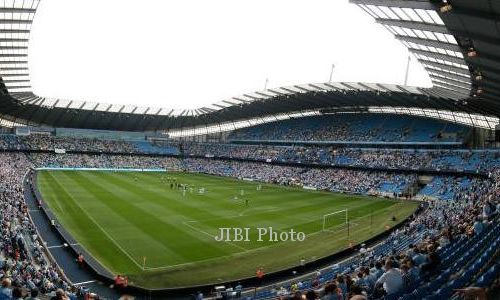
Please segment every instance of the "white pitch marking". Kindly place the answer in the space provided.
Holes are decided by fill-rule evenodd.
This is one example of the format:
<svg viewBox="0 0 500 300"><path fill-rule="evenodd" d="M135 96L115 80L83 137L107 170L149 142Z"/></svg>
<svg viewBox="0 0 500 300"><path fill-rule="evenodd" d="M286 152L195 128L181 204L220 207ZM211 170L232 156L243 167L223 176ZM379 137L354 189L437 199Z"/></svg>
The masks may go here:
<svg viewBox="0 0 500 300"><path fill-rule="evenodd" d="M75 203L92 222L110 239L127 257L136 265L139 269L144 270L143 266L136 261L128 252L123 249L109 233L105 231L99 223L84 209L83 208L71 195L66 189L63 185L63 188L70 197L71 198L72 198Z"/></svg>
<svg viewBox="0 0 500 300"><path fill-rule="evenodd" d="M210 237L215 239L215 235L213 235L207 232L195 227L188 223L198 222L196 221L188 221L186 222L181 222L185 225L196 231L200 232L206 235L210 236ZM228 241L223 241L246 252L249 250L243 247Z"/></svg>
<svg viewBox="0 0 500 300"><path fill-rule="evenodd" d="M65 245L63 244L60 245L48 246L47 249L60 248L65 247ZM74 244L68 244L71 246L75 246L79 244L77 243L72 243Z"/></svg>
<svg viewBox="0 0 500 300"><path fill-rule="evenodd" d="M72 285L79 286L77 285L82 285L96 282L96 280L90 280L92 281L88 281L75 283Z"/></svg>

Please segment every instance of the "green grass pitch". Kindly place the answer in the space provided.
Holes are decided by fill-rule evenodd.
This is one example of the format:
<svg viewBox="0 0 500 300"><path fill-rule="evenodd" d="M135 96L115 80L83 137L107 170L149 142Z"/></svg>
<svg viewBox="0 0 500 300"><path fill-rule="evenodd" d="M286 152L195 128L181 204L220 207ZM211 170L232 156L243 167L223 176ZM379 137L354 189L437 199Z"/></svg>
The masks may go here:
<svg viewBox="0 0 500 300"><path fill-rule="evenodd" d="M39 171L37 183L45 201L56 215L59 221L75 238L85 248L110 271L116 274L127 274L133 284L148 288L177 287L212 283L254 276L257 268L262 267L266 273L298 265L302 259L309 261L334 253L348 247L350 243L361 242L397 223L390 219L395 215L398 221L412 214L418 203L316 191L307 191L300 188L262 184L258 191L259 183L200 174L179 173L91 171L57 171ZM291 241L281 242L257 241L257 228L272 227L278 232L291 230L305 232L306 238L304 242ZM250 242L219 242L214 239L221 227L251 227ZM346 226L334 228L333 232L323 230L323 215L348 208L351 223L348 238ZM167 178L175 178L177 182L191 186L185 193L178 189L172 189ZM198 188L206 188L205 194L198 194ZM343 222L340 216L335 222Z"/></svg>

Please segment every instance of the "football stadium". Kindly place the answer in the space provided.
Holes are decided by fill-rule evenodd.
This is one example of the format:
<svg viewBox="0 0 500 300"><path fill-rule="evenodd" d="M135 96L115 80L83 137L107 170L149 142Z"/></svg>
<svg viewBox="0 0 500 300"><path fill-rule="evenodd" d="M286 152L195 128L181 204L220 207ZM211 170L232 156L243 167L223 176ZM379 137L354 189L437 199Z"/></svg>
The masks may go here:
<svg viewBox="0 0 500 300"><path fill-rule="evenodd" d="M195 109L171 109L43 97L36 94L31 85L27 56L31 30L37 11L45 4L37 0L7 0L0 3L0 300L37 299L323 299L327 300L362 299L500 299L500 4L493 0L349 0L349 4L404 46L433 83L430 87L369 82L335 82L308 83L268 88L243 94Z"/></svg>

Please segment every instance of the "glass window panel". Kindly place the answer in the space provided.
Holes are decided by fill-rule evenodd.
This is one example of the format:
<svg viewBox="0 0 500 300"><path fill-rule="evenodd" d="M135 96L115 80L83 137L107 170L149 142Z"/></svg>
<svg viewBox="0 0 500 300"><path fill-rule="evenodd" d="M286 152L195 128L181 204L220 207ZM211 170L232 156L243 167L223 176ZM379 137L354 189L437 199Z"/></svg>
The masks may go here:
<svg viewBox="0 0 500 300"><path fill-rule="evenodd" d="M389 17L382 12L379 8L373 5L367 5L367 6L373 13L377 15L378 18L389 19Z"/></svg>
<svg viewBox="0 0 500 300"><path fill-rule="evenodd" d="M443 49L439 48L434 48L435 51L433 52L437 52L441 54L445 54L446 56L447 52Z"/></svg>
<svg viewBox="0 0 500 300"><path fill-rule="evenodd" d="M445 51L447 55L454 56L456 57L456 53L455 52L450 50L447 50Z"/></svg>
<svg viewBox="0 0 500 300"><path fill-rule="evenodd" d="M433 19L427 14L425 10L419 9L415 9L415 12L425 21L423 22L430 23L435 23Z"/></svg>
<svg viewBox="0 0 500 300"><path fill-rule="evenodd" d="M435 33L435 35L438 39L438 40L442 42L446 42L447 43L448 41L444 35L445 34L439 33Z"/></svg>
<svg viewBox="0 0 500 300"><path fill-rule="evenodd" d="M31 0L24 0L26 1L22 1L22 4L24 8L30 8L34 7L37 3L37 1Z"/></svg>
<svg viewBox="0 0 500 300"><path fill-rule="evenodd" d="M430 16L433 20L434 22L440 25L444 25L444 23L440 17L437 13L436 11L429 10L427 11L426 11Z"/></svg>
<svg viewBox="0 0 500 300"><path fill-rule="evenodd" d="M423 45L419 45L420 50L426 51L430 51L428 47Z"/></svg>
<svg viewBox="0 0 500 300"><path fill-rule="evenodd" d="M402 28L405 32L407 36L416 37L418 36L411 30L406 28Z"/></svg>
<svg viewBox="0 0 500 300"><path fill-rule="evenodd" d="M428 48L430 52L434 52L434 53L438 52L436 48L434 47L428 47Z"/></svg>
<svg viewBox="0 0 500 300"><path fill-rule="evenodd" d="M378 6L380 9L381 10L391 19L400 19L394 12L387 7L382 6Z"/></svg>
<svg viewBox="0 0 500 300"><path fill-rule="evenodd" d="M435 40L437 40L436 36L431 32L429 31L424 31L424 33L428 39Z"/></svg>
<svg viewBox="0 0 500 300"><path fill-rule="evenodd" d="M421 22L422 22L422 20L419 16L415 11L415 10L408 8L402 8L402 9L406 15L408 15L412 21Z"/></svg>
<svg viewBox="0 0 500 300"><path fill-rule="evenodd" d="M374 18L377 18L377 15L372 12L367 6L363 4L359 4L359 5L363 10L369 14Z"/></svg>
<svg viewBox="0 0 500 300"><path fill-rule="evenodd" d="M416 29L412 31L420 38L425 39L427 38L425 34L424 35L423 31L419 30L416 30Z"/></svg>
<svg viewBox="0 0 500 300"><path fill-rule="evenodd" d="M408 35L402 28L395 26L391 26L391 28L393 28L399 35L408 36Z"/></svg>
<svg viewBox="0 0 500 300"><path fill-rule="evenodd" d="M96 111L97 109L100 105L100 104L93 102L86 102L86 103L83 109L90 110L94 110L94 107Z"/></svg>
<svg viewBox="0 0 500 300"><path fill-rule="evenodd" d="M456 45L457 43L456 38L455 40L454 36L448 34L444 34L445 37L447 41L448 42Z"/></svg>
<svg viewBox="0 0 500 300"><path fill-rule="evenodd" d="M122 105L112 105L109 110L111 112L117 112L121 109Z"/></svg>
<svg viewBox="0 0 500 300"><path fill-rule="evenodd" d="M405 13L401 8L395 7L391 7L391 9L400 19L408 21L411 21L410 17L406 14Z"/></svg>

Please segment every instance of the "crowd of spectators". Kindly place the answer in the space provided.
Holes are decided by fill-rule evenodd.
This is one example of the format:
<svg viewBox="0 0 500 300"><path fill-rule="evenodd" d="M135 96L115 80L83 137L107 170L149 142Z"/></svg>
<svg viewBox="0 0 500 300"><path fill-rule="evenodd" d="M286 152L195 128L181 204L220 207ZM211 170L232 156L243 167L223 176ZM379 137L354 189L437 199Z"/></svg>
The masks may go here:
<svg viewBox="0 0 500 300"><path fill-rule="evenodd" d="M123 168L146 169L158 169L179 170L183 170L182 161L177 158L161 156L145 156L123 155L89 154L64 154L42 153L29 153L27 156L34 167L78 168Z"/></svg>
<svg viewBox="0 0 500 300"><path fill-rule="evenodd" d="M229 136L229 140L270 140L293 141L340 141L363 142L450 142L463 141L469 131L466 127L437 120L398 115L356 114L340 114L336 115L326 115L286 120L258 125L234 131Z"/></svg>
<svg viewBox="0 0 500 300"><path fill-rule="evenodd" d="M284 146L229 144L203 143L183 143L183 151L186 156L231 158L264 161L271 161L303 163L344 166L353 166L373 168L408 169L424 169L462 171L485 172L495 166L500 167L500 151L444 150L417 150L395 149L347 148L341 148L314 146Z"/></svg>
<svg viewBox="0 0 500 300"><path fill-rule="evenodd" d="M266 163L221 160L205 158L175 158L163 156L151 156L82 154L27 153L0 153L0 226L0 277L2 281L1 300L19 298L32 291L48 294L62 293L75 298L79 291L67 283L57 268L49 262L33 224L30 221L22 190L22 178L29 169L35 167L85 167L108 168L161 168L251 179L276 184L305 186L327 190L358 193L378 193L389 184L389 191L401 190L417 181L417 176L377 171L361 171L342 169L325 169L274 165ZM470 179L467 188L455 183L460 180L450 177L443 178L443 186L455 191L453 201L431 201L429 207L404 228L394 232L388 241L396 241L403 236L411 236L418 232L425 232L425 237L410 248L377 256L367 249L363 260L352 266L350 271L337 274L334 279L322 283L320 273L316 277L317 282L306 294L307 299L344 299L356 295L363 297L406 292L415 286L410 283L431 280L440 270L440 249L447 245L473 237L485 229L500 209L500 168L491 165L489 179ZM295 299L304 292L295 285L278 289L280 297ZM249 155L256 151L246 150Z"/></svg>
<svg viewBox="0 0 500 300"><path fill-rule="evenodd" d="M197 159L192 158L184 160L184 169L193 172L200 172L215 175L249 179L271 183L286 185L291 185L304 186L315 189L363 194L379 194L382 192L381 187L385 184L391 184L403 187L396 191L388 191L392 197L394 192L402 193L404 188L414 183L418 178L414 175L406 175L383 172L376 172L341 169L317 169L301 167L284 166L250 162L236 161L228 161L205 159Z"/></svg>
<svg viewBox="0 0 500 300"><path fill-rule="evenodd" d="M460 198L450 201L431 200L423 213L416 215L403 228L395 230L382 244L372 248L366 248L362 244L357 256L350 258L341 271L339 265L335 265L328 269L319 270L309 277L281 284L260 293L280 299L342 300L347 299L357 300L370 299L399 299L405 295L410 299L421 299L432 293L438 292L439 287L452 283L454 279L465 277L464 273L469 272L476 263L481 263L477 272L484 273L498 262L500 251L491 247L498 235L493 235L493 239L485 239L481 236L487 227L497 226L500 212L500 169L496 169L492 174L491 180L484 181L473 189L464 191ZM495 299L499 292L500 282L498 277L487 287L465 287L472 282L466 281L460 285L458 289L444 292L440 290L446 298L435 297L435 299L449 299L454 292L465 299ZM482 241L493 250L491 257L484 259L481 251L471 251L465 253L474 259L473 262L463 260L456 265L458 258L454 256L456 248L466 251L469 243ZM399 247L400 242L410 241L407 246ZM478 280L481 276L467 275ZM379 248L385 249L379 252Z"/></svg>
<svg viewBox="0 0 500 300"><path fill-rule="evenodd" d="M63 278L57 267L49 261L42 247L42 240L38 237L33 224L30 220L22 189L22 178L32 165L23 153L1 153L0 158L0 202L0 280L3 284L0 299L20 299L28 290L43 294L48 294L60 289L67 291L68 295L74 295L75 291Z"/></svg>
<svg viewBox="0 0 500 300"><path fill-rule="evenodd" d="M24 197L22 186L23 177L31 168L56 166L61 167L129 168L157 168L182 169L179 159L164 157L145 157L125 155L56 154L52 153L31 153L11 152L9 153L0 153L0 210L0 280L2 284L0 295L1 300L21 299L29 294L37 296L49 297L65 296L57 299L75 299L83 294L84 290L70 285L56 266L49 259L42 246L43 242L37 234L34 226L29 217L28 210Z"/></svg>
<svg viewBox="0 0 500 300"><path fill-rule="evenodd" d="M53 152L57 151L72 152L104 153L139 154L162 154L176 152L176 147L169 143L152 143L146 140L142 141L111 140L107 139L89 138L61 137L48 134L34 134L27 136L19 136L8 134L0 135L0 149L7 150L42 151L43 152Z"/></svg>
<svg viewBox="0 0 500 300"><path fill-rule="evenodd" d="M131 153L135 153L136 149L132 143L124 141L82 138L66 137L57 137L49 135L31 135L24 137L22 136L18 137L20 144L24 146L24 149L31 150L46 150L63 149L67 151L96 152L104 152Z"/></svg>
<svg viewBox="0 0 500 300"><path fill-rule="evenodd" d="M65 137L57 137L49 135L34 135L26 136L0 135L0 149L51 152L57 149L71 152L135 154L181 155L199 157L215 157L262 161L273 161L295 163L303 163L342 166L351 166L367 168L392 169L412 169L441 170L479 172L485 172L492 167L500 166L500 151L443 150L384 149L362 148L341 148L329 146L289 146L255 145L212 143L196 143L192 142L174 143L170 141L130 141L108 140Z"/></svg>
<svg viewBox="0 0 500 300"><path fill-rule="evenodd" d="M485 181L478 178L461 177L443 176L434 176L431 182L427 183L423 189L419 191L419 195L422 195L427 197L431 197L435 199L448 200L453 200L462 199L468 196L471 190L475 190L479 185Z"/></svg>

